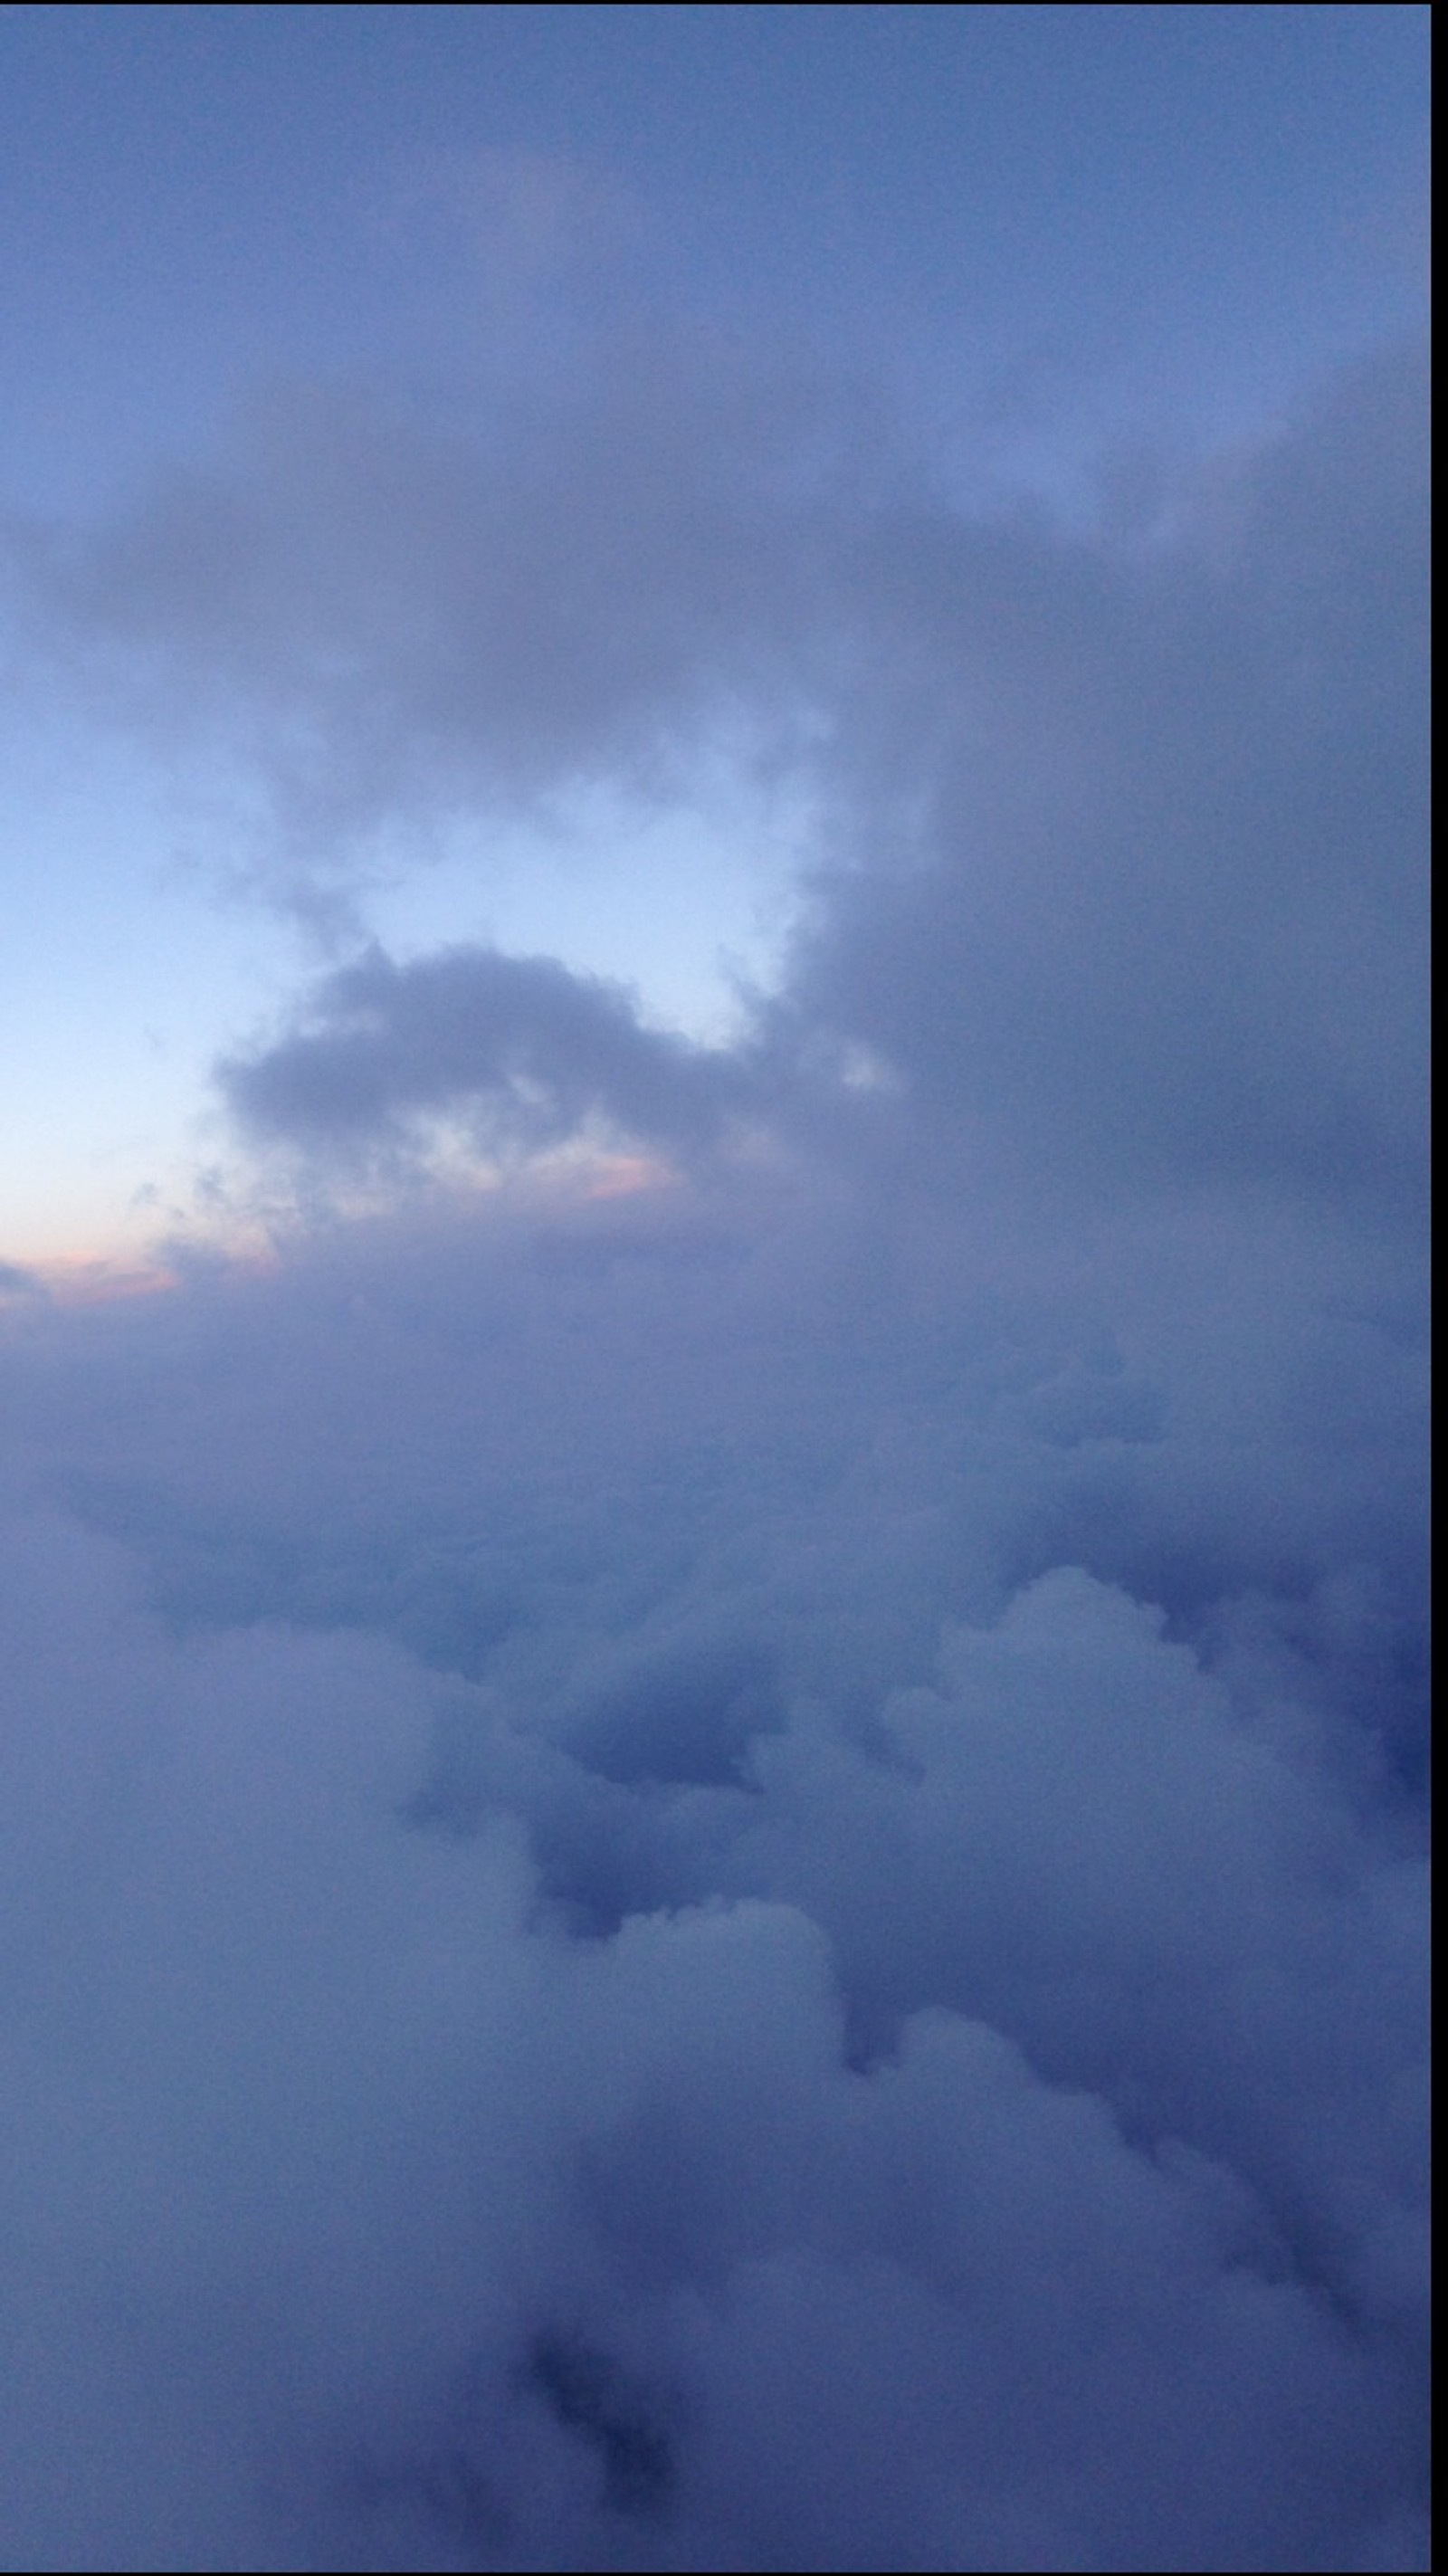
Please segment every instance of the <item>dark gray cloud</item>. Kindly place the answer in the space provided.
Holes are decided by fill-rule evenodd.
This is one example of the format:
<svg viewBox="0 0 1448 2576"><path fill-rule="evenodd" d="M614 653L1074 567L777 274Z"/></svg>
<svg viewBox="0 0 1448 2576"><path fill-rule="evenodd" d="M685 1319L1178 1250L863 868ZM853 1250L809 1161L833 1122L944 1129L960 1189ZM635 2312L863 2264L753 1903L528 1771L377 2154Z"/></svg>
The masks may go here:
<svg viewBox="0 0 1448 2576"><path fill-rule="evenodd" d="M391 516L317 498L325 572L257 525L208 573L217 492L158 588L163 505L73 559L71 600L132 652L142 617L275 747L302 725L340 812L376 709L379 798L530 792L576 763L680 759L719 673L760 737L778 690L824 819L787 972L736 1050L693 1050L548 959L358 956L221 1078L254 1147L306 1172L268 1267L185 1254L174 1293L80 1310L16 1301L0 1357L18 1483L5 1559L15 2011L6 2031L16 2565L1405 2569L1423 2564L1423 1527L1419 403L1411 363L1388 357L1180 500L1177 523L1125 548L1027 520L965 520L899 468L843 466L674 400L624 473L616 388L557 439L439 482L435 450L397 439ZM648 1148L657 1185L612 1199L533 1188L528 1156L573 1138ZM558 677L507 671L491 566L523 548ZM488 1193L435 1187L425 1137L440 1118L510 1166ZM363 1165L388 1186L364 1219L315 1186ZM297 472L294 446L227 504L255 511ZM564 580L574 522L595 587ZM355 602L356 659L326 677Z"/></svg>
<svg viewBox="0 0 1448 2576"><path fill-rule="evenodd" d="M428 1114L462 1113L483 1144L536 1150L573 1136L592 1118L633 1137L684 1149L716 1143L728 1119L747 1110L752 1090L740 1061L641 1027L627 994L544 958L523 959L462 947L401 966L375 950L327 979L312 998L311 1025L248 1059L237 1059L221 1070L222 1089L235 1115L259 1140L286 1139L324 1153L404 1139L408 1123Z"/></svg>
<svg viewBox="0 0 1448 2576"><path fill-rule="evenodd" d="M862 749L850 744L840 867L786 997L810 1046L829 1028L874 1047L912 1080L911 1125L947 1157L1027 1166L1037 1188L1066 1173L1094 1192L1215 1185L1330 1198L1357 1190L1417 1212L1423 1165L1426 489L1422 374L1415 354L1383 360L1250 460L1173 540L1126 559L1051 535L947 526L938 515L871 538L897 669Z"/></svg>
<svg viewBox="0 0 1448 2576"><path fill-rule="evenodd" d="M263 795L276 827L258 868L278 892L344 893L366 865L366 836L374 825L548 800L578 779L621 778L655 792L704 743L723 737L752 756L780 759L812 718L842 501L875 478L867 404L850 405L799 367L642 328L613 337L585 381L539 391L507 385L425 416L309 387L256 404L210 467L174 466L91 526L9 525L6 585L32 661L181 755L197 748L234 763L248 800Z"/></svg>

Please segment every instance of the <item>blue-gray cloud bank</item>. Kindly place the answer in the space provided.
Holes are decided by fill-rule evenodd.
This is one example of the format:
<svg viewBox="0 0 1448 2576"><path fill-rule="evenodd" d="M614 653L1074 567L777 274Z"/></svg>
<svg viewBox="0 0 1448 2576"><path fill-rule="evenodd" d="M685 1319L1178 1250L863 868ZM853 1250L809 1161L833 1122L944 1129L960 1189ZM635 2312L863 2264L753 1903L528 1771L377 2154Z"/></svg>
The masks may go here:
<svg viewBox="0 0 1448 2576"><path fill-rule="evenodd" d="M4 1563L11 1950L5 2056L9 2564L49 2568L1386 2569L1423 2566L1422 423L1418 361L1386 357L1128 542L961 517L894 465L823 451L817 422L676 399L616 387L471 460L392 438L339 416L29 563L38 617L192 721L232 726L295 819L287 867L310 867L323 817L536 792L540 778L649 771L729 707L761 757L807 770L821 841L786 973L733 1047L693 1049L553 960L359 953L219 1079L290 1217L266 1271L194 1260L171 1295L77 1312L16 1299L0 1364L19 1453ZM649 1182L596 1195L536 1175L572 1145ZM476 1198L439 1171L438 1124L494 1174Z"/></svg>

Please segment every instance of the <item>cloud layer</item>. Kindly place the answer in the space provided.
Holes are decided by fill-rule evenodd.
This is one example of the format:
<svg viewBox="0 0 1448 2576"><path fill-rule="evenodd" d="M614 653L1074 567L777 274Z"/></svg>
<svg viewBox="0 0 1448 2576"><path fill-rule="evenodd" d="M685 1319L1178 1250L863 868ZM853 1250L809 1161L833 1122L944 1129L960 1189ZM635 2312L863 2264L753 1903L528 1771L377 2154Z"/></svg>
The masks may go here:
<svg viewBox="0 0 1448 2576"><path fill-rule="evenodd" d="M733 1049L692 1049L556 960L362 950L219 1074L279 1225L269 1267L185 1256L174 1292L76 1313L18 1300L0 1361L17 1438L6 1620L17 1948L8 2049L16 2566L1369 2569L1422 2565L1421 426L1417 360L1393 353L1178 499L1174 518L1125 545L1016 517L968 520L834 409L654 358L460 447L333 408L97 530L26 544L35 632L183 733L210 724L276 796L292 875L348 883L344 823L544 794L582 775L675 781L721 725L810 791L821 836L788 969ZM589 1195L601 1155L645 1185Z"/></svg>

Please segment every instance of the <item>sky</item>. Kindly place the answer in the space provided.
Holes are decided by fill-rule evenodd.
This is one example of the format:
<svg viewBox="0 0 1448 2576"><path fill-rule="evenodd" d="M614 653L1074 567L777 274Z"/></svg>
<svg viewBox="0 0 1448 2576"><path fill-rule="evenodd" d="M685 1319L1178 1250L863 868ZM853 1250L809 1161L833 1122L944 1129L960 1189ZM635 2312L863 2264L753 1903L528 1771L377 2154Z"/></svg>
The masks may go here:
<svg viewBox="0 0 1448 2576"><path fill-rule="evenodd" d="M0 428L0 1674L6 2462L5 2567L1394 2570L1424 2566L1426 9L1387 7L13 7L0 10L0 336L8 398Z"/></svg>
<svg viewBox="0 0 1448 2576"><path fill-rule="evenodd" d="M672 475L689 405L737 404L736 457L777 433L782 474L821 472L826 449L859 441L845 478L915 474L966 508L1044 507L1084 529L1147 530L1182 472L1279 422L1308 381L1416 325L1425 272L1425 10L1241 8L119 8L0 12L8 116L0 276L6 403L0 450L8 692L0 837L7 895L0 1182L6 1255L29 1262L137 1258L219 1150L206 1122L210 1063L297 989L323 927L283 876L346 888L331 936L355 947L369 931L402 953L479 936L630 982L652 1014L704 1036L738 1026L738 983L777 980L815 819L808 762L747 776L740 738L761 721L750 691L634 766L590 749L510 795L479 774L397 785L307 819L276 773L323 718L311 702L261 704L236 631L187 636L181 599L161 599L207 477L216 507L316 508L287 473L350 476L354 512L387 512L358 442L411 439L418 473L476 461L531 412L608 405L662 406L653 472ZM258 617L291 622L246 649L304 658L315 687L369 585L374 616L401 567L371 531L331 522ZM413 554L447 546L442 497ZM519 557L514 577L560 585L560 570Z"/></svg>

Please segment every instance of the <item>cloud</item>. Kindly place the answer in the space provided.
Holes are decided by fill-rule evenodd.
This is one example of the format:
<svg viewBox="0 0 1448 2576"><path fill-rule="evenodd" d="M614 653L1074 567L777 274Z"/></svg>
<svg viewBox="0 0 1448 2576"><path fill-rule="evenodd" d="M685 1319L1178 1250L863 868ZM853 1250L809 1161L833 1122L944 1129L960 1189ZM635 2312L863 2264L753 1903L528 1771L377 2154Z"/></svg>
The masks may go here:
<svg viewBox="0 0 1448 2576"><path fill-rule="evenodd" d="M7 2307L19 2393L11 2434L14 2548L41 2563L454 2565L900 2563L1377 2565L1385 2513L1411 2532L1399 2342L1412 2315L1419 1872L1258 1731L1136 1605L1076 1574L1034 1586L996 1628L951 1636L937 1689L895 1696L870 1749L812 1710L761 1744L722 1824L705 1795L632 1790L702 1892L579 1941L526 1858L559 1774L592 1775L381 1639L262 1626L169 1639L137 1603L123 1557L33 1516L9 1531L8 1667L18 1688L5 1811L18 1884ZM501 1767L470 1831L401 1821L447 1711Z"/></svg>
<svg viewBox="0 0 1448 2576"><path fill-rule="evenodd" d="M400 967L377 949L329 978L312 998L312 1027L222 1069L222 1089L234 1114L258 1139L283 1138L335 1151L359 1140L369 1143L419 1115L463 1111L490 1141L537 1150L571 1137L593 1116L635 1138L680 1147L708 1144L749 1101L748 1079L738 1062L641 1027L626 994L544 958L516 959L488 950L459 948Z"/></svg>
<svg viewBox="0 0 1448 2576"><path fill-rule="evenodd" d="M811 446L758 389L730 413L619 375L464 460L336 414L202 492L191 535L175 488L63 555L49 602L149 668L182 728L203 700L335 816L549 791L581 768L671 779L719 712L809 774L821 829L782 982L733 1049L695 1049L647 1024L628 996L543 959L362 950L219 1076L246 1151L305 1169L264 1267L174 1249L169 1292L85 1308L16 1299L0 1351L17 1486L6 1558L16 2008L6 2036L17 2556L31 2564L1372 2569L1423 2564L1423 1486L1418 391L1399 352L1190 485L1149 541L962 517L903 463ZM660 1185L610 1199L533 1186L537 1161L600 1140L654 1158ZM437 1188L429 1139L447 1123L505 1168L489 1192Z"/></svg>
<svg viewBox="0 0 1448 2576"><path fill-rule="evenodd" d="M427 839L450 814L538 809L587 781L686 803L701 759L728 753L804 793L818 818L806 911L770 1027L781 1082L854 1061L909 1088L889 1156L931 1154L933 1191L990 1163L1095 1193L1205 1186L1374 1199L1418 1221L1422 1175L1425 390L1416 347L1381 354L1234 459L1179 476L1171 514L1150 542L1100 541L1026 514L970 517L944 500L852 387L643 326L615 333L576 381L478 395L471 421L428 424L318 392L277 399L207 472L178 470L92 528L20 531L13 546L35 654L60 656L181 743L211 743L275 812L262 874L291 900L362 906L379 831ZM429 981L460 1010L461 959L389 971L376 956L316 998L339 1081L346 1018L361 1119L362 1018L397 1026ZM253 1118L302 1072L301 1036L269 1074L232 1068L232 1094ZM527 964L495 962L480 1016L518 1018ZM703 1095L677 1058L677 1099ZM633 1044L615 1019L611 1063Z"/></svg>
<svg viewBox="0 0 1448 2576"><path fill-rule="evenodd" d="M199 757L210 790L226 771L249 812L260 799L271 833L253 841L258 881L284 896L345 894L368 869L370 833L459 811L535 810L571 786L604 778L657 789L723 738L740 757L780 758L812 720L813 665L823 636L821 527L836 515L830 488L871 469L848 462L869 438L810 371L639 324L613 332L575 380L483 383L461 415L440 404L429 418L360 394L301 384L257 400L210 464L173 465L93 524L13 523L7 532L8 585L31 665L184 761Z"/></svg>
<svg viewBox="0 0 1448 2576"><path fill-rule="evenodd" d="M948 524L938 512L871 535L886 687L840 744L847 769L840 860L785 1000L811 1045L828 1029L873 1048L911 1080L914 1132L935 1138L936 1162L1007 1158L1043 1185L1072 1174L1093 1192L1206 1184L1415 1199L1422 1172L1425 525L1426 479L1418 358L1394 354L1250 458L1174 541L1125 557L1050 533Z"/></svg>
<svg viewBox="0 0 1448 2576"><path fill-rule="evenodd" d="M42 1291L42 1283L33 1271L23 1266L6 1261L0 1263L0 1298L8 1299L34 1296Z"/></svg>

